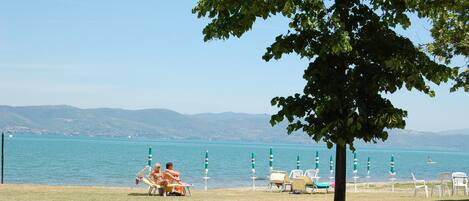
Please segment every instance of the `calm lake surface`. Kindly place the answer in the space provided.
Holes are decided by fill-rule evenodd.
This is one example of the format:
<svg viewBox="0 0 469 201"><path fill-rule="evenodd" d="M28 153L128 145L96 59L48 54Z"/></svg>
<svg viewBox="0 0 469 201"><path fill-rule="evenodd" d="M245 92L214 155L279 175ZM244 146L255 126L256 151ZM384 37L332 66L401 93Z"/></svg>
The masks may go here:
<svg viewBox="0 0 469 201"><path fill-rule="evenodd" d="M273 147L274 155L274 169L285 170L291 170L296 168L296 155L300 155L301 169L307 169L314 168L315 152L319 150L321 179L328 182L329 172L329 157L334 154L333 150L329 150L323 146L316 145L239 143L233 142L170 141L163 141L144 139L110 138L81 136L23 135L18 134L10 138L6 137L5 164L5 183L26 183L56 185L77 185L122 186L131 187L135 185L135 175L147 162L148 149L151 145L153 152L153 162L157 161L163 164L171 160L175 165L175 169L181 171L183 181L194 184L196 188L203 188L204 158L205 151L209 149L209 188L251 186L251 151L256 154L256 167L257 177L266 178L268 170L269 147ZM448 171L458 171L469 172L469 153L463 152L453 152L393 149L361 148L357 150L358 166L358 172L361 182L365 182L367 157L371 157L371 180L376 181L388 181L389 163L391 154L395 154L397 178L401 180L410 180L410 172L415 172L417 177L428 180L435 179L439 172ZM349 153L347 160L348 164L347 176L351 181L353 155ZM428 165L426 161L428 156L438 163ZM257 181L257 185L265 185L266 181Z"/></svg>

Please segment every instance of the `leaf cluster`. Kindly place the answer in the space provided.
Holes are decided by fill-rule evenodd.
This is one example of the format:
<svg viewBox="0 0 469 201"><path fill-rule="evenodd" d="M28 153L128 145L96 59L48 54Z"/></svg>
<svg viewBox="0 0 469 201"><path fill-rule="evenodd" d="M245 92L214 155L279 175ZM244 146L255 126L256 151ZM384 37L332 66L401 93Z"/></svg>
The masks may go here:
<svg viewBox="0 0 469 201"><path fill-rule="evenodd" d="M405 0L375 0L367 2L355 0L348 1L344 0L329 1L313 0L200 0L193 11L199 17L207 17L212 20L203 30L204 40L227 39L232 36L239 37L251 29L257 19L267 19L274 15L282 15L289 20L289 28L285 33L276 37L263 56L263 60L279 59L286 54L296 54L310 61L303 77L307 82L302 93L286 97L274 97L270 103L279 108L279 112L271 117L271 124L275 125L285 120L289 121L288 132L302 131L309 135L314 141L325 141L330 149L334 143L342 146L349 145L354 150L353 143L357 139L375 143L388 137L386 129L404 128L407 112L402 109L394 107L391 101L381 96L386 93L393 93L402 88L419 91L431 96L435 95L428 82L439 84L456 78L458 69L434 62L422 49L417 47L407 38L396 33L393 28L399 25L403 27L411 26L408 14L414 12L421 14L428 11L432 8L424 8L415 1Z"/></svg>

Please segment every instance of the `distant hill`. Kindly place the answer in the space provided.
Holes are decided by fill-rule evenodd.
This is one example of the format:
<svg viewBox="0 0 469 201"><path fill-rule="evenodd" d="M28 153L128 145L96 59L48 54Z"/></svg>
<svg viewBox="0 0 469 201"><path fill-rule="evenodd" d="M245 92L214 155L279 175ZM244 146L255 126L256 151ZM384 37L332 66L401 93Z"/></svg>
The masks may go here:
<svg viewBox="0 0 469 201"><path fill-rule="evenodd" d="M0 106L0 128L14 132L21 133L77 135L112 136L122 136L145 137L163 139L187 139L241 141L272 142L282 142L286 140L290 142L309 142L305 136L301 135L286 136L285 126L271 127L269 123L270 115L265 114L219 113L214 114L208 113L192 115L181 114L170 110L162 109L129 110L108 108L88 109L81 109L74 107L61 105L59 106L26 106L22 107Z"/></svg>
<svg viewBox="0 0 469 201"><path fill-rule="evenodd" d="M106 136L124 136L143 137L161 139L189 139L223 141L241 141L275 143L312 143L308 136L299 133L288 136L285 129L285 124L273 127L269 125L270 115L266 114L251 114L227 112L223 113L208 113L188 115L165 109L155 109L129 110L108 108L84 109L63 105L56 106L26 106L20 107L0 106L0 129L18 133L49 134ZM374 145L364 145L359 143L359 146L400 147L407 148L469 150L467 143L469 139L469 129L461 129L435 133L404 130L391 130L389 139L385 142Z"/></svg>

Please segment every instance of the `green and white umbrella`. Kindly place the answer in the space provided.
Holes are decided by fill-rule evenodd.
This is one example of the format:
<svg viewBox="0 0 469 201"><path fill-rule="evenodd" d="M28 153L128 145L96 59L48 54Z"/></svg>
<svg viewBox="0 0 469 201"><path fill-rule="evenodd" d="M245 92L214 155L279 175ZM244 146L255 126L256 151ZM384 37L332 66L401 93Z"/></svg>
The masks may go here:
<svg viewBox="0 0 469 201"><path fill-rule="evenodd" d="M148 164L150 171L152 168L152 149L153 148L149 147L148 156Z"/></svg>
<svg viewBox="0 0 469 201"><path fill-rule="evenodd" d="M252 173L255 174L255 155L253 151L251 154L251 163Z"/></svg>
<svg viewBox="0 0 469 201"><path fill-rule="evenodd" d="M357 174L358 170L357 168L358 166L358 161L356 153L354 151L353 156L354 156L353 159L353 173L356 174Z"/></svg>
<svg viewBox="0 0 469 201"><path fill-rule="evenodd" d="M208 155L208 149L205 153L205 161L204 166L205 170L205 174L208 175L208 166L209 162L208 164L209 160Z"/></svg>
<svg viewBox="0 0 469 201"><path fill-rule="evenodd" d="M330 178L334 177L333 176L333 171L334 173L333 167L334 163L333 165L334 161L333 163L333 158L334 157L330 156L329 164Z"/></svg>
<svg viewBox="0 0 469 201"><path fill-rule="evenodd" d="M297 162L296 166L297 164L296 169L300 169L300 157L298 153L297 158Z"/></svg>
<svg viewBox="0 0 469 201"><path fill-rule="evenodd" d="M367 173L368 177L370 174L370 170L371 164L370 157L368 157L367 162Z"/></svg>
<svg viewBox="0 0 469 201"><path fill-rule="evenodd" d="M320 170L319 169L319 153L320 152L316 151L315 166L316 171Z"/></svg>
<svg viewBox="0 0 469 201"><path fill-rule="evenodd" d="M269 157L269 168L271 172L273 169L273 159L274 161L273 156L273 151L272 147L270 147L269 154L270 154Z"/></svg>
<svg viewBox="0 0 469 201"><path fill-rule="evenodd" d="M389 170L390 175L394 176L395 174L396 176L395 167L395 161L393 153L391 156L390 167L390 172Z"/></svg>
<svg viewBox="0 0 469 201"><path fill-rule="evenodd" d="M206 150L205 155L204 167L205 171L205 176L203 178L205 186L204 184L204 190L206 191L208 188L208 178L209 180L208 173L208 160L209 162L208 154L208 150Z"/></svg>

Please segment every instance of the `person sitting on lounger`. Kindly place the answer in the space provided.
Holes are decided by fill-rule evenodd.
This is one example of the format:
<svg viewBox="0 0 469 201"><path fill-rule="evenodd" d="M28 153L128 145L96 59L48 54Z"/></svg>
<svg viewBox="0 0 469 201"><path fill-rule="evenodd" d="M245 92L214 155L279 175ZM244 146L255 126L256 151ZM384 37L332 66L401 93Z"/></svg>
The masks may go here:
<svg viewBox="0 0 469 201"><path fill-rule="evenodd" d="M168 184L183 184L180 179L180 174L179 172L174 170L173 168L173 164L172 162L168 162L166 165L166 169L163 175L163 177ZM182 186L175 186L173 191L178 194L180 195L184 195L185 193L184 187Z"/></svg>
<svg viewBox="0 0 469 201"><path fill-rule="evenodd" d="M167 184L167 183L163 177L163 172L161 170L161 165L159 163L155 163L154 168L150 173L149 177L151 181L158 185L162 186L166 186Z"/></svg>

